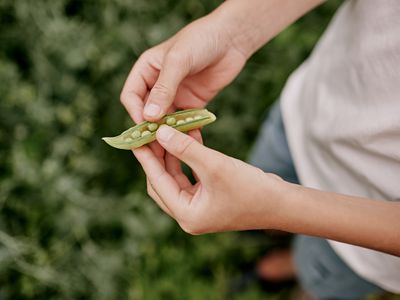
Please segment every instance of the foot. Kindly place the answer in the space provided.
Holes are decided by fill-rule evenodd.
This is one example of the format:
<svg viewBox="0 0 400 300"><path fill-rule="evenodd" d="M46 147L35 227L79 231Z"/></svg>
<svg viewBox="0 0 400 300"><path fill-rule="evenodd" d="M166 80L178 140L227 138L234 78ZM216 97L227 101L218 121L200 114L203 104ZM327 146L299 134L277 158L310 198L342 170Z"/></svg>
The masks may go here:
<svg viewBox="0 0 400 300"><path fill-rule="evenodd" d="M271 282L281 282L295 279L296 275L291 250L289 249L278 249L270 252L259 261L256 266L256 271L258 276L263 280Z"/></svg>

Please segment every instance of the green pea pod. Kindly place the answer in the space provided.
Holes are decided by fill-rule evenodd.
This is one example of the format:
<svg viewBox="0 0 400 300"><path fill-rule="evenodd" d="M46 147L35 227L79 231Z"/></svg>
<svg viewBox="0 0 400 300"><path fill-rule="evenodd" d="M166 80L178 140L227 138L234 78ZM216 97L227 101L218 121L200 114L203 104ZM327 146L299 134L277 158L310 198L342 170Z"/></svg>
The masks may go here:
<svg viewBox="0 0 400 300"><path fill-rule="evenodd" d="M153 141L156 140L156 131L158 127L165 124L174 128L182 132L186 132L195 129L200 128L213 122L216 120L216 116L206 109L190 109L179 111L166 115L157 122L144 122L128 129L119 135L114 137L103 137L102 139L111 146L119 149L128 150L140 147Z"/></svg>

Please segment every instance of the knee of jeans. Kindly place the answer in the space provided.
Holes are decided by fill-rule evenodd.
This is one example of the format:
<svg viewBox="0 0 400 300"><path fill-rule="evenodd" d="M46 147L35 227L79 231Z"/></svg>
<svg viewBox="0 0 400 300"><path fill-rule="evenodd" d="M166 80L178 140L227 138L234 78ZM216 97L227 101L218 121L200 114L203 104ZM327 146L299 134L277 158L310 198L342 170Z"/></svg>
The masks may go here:
<svg viewBox="0 0 400 300"><path fill-rule="evenodd" d="M323 261L324 254L325 249L322 244L327 242L318 238L303 236L296 236L294 243L294 258L297 275L300 285L310 294L319 299L331 299L331 296L340 294L340 291L336 291L333 280L335 276L331 274L333 271Z"/></svg>
<svg viewBox="0 0 400 300"><path fill-rule="evenodd" d="M328 271L324 268L318 265L316 258L313 256L316 254L311 251L310 246L307 242L307 238L303 236L296 236L294 244L294 258L297 275L301 285L309 291L313 289L313 287L326 277Z"/></svg>
<svg viewBox="0 0 400 300"><path fill-rule="evenodd" d="M318 299L361 299L368 295L373 294L381 293L383 290L377 286L364 280L355 273L336 255L330 246L327 241L319 238L303 236L296 236L294 244L294 260L299 281L303 288Z"/></svg>

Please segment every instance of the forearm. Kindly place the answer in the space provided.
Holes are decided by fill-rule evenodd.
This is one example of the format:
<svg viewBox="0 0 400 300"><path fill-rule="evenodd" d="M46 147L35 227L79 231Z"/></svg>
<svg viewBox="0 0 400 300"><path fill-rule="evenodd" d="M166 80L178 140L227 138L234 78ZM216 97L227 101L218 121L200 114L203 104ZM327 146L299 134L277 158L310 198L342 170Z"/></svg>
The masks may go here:
<svg viewBox="0 0 400 300"><path fill-rule="evenodd" d="M277 210L275 229L321 237L377 250L400 256L400 203L362 198L321 191L283 182L276 190L274 194Z"/></svg>
<svg viewBox="0 0 400 300"><path fill-rule="evenodd" d="M210 15L217 19L223 24L235 47L238 49L247 57L251 56L254 52L288 26L319 4L324 0L251 0L247 1L243 0L227 0Z"/></svg>

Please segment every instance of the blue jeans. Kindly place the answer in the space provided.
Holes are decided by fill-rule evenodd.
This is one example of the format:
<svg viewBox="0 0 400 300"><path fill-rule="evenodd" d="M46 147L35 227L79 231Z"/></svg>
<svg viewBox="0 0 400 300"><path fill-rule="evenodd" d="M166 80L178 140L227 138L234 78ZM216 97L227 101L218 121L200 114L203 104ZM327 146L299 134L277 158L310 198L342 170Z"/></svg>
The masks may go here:
<svg viewBox="0 0 400 300"><path fill-rule="evenodd" d="M298 279L303 288L314 297L318 299L361 299L368 295L384 292L381 288L365 280L352 271L336 254L326 240L320 238L298 235L294 237L293 249ZM276 102L264 122L259 135L253 148L250 156L249 163L267 172L275 173L287 181L294 183L299 183L298 179L287 141L283 122L280 109L279 102Z"/></svg>

